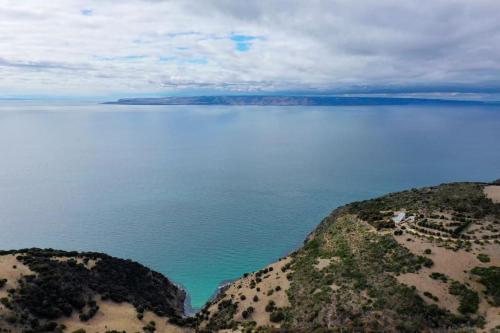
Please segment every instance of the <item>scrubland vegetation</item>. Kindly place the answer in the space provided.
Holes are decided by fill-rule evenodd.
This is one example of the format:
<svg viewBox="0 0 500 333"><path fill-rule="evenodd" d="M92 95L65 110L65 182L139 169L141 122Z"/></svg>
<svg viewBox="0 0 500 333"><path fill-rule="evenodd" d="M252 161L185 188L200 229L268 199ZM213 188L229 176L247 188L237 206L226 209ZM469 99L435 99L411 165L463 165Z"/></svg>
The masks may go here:
<svg viewBox="0 0 500 333"><path fill-rule="evenodd" d="M138 264L100 254L33 249L0 253L17 255L18 261L32 269L33 274L21 277L17 288L8 291L8 296L0 299L1 304L10 311L4 321L21 325L29 332L64 331L57 323L58 318L76 313L83 322L90 320L99 312L99 299L134 304L139 319L143 319L145 311L168 317L171 324L186 326L188 330L203 333L233 330L246 333L331 332L397 331L402 332L439 331L468 331L486 327L488 323L487 308L500 306L500 271L499 263L500 205L487 198L483 192L484 184L460 182L390 194L380 198L354 203L338 208L309 235L303 246L283 260L253 273L248 273L228 286L193 318L182 318L184 294L166 278ZM446 253L455 253L453 258L459 259L467 253L466 260L456 262L457 270L439 264ZM158 332L158 323L144 320L143 333ZM403 283L401 277L409 277L418 283ZM407 216L401 222L393 219L402 212ZM0 291L7 282L0 277ZM68 260L56 260L59 256Z"/></svg>

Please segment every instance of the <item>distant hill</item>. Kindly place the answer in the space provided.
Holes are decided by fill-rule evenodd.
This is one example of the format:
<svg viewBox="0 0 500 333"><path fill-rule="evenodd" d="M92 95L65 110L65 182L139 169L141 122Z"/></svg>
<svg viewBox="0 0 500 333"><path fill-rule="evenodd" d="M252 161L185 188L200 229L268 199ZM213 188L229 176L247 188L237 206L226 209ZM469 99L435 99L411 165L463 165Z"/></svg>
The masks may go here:
<svg viewBox="0 0 500 333"><path fill-rule="evenodd" d="M500 182L490 183L455 183L404 191L369 200L348 204L335 210L309 235L301 248L256 272L248 273L229 284L194 317L184 317L183 305L185 294L165 277L137 263L91 252L84 253L34 249L14 251L0 251L0 332L31 332L106 333L110 332L179 333L237 332L242 333L411 332L500 332Z"/></svg>
<svg viewBox="0 0 500 333"><path fill-rule="evenodd" d="M211 96L177 97L145 98L127 98L105 103L103 104L136 105L240 105L273 106L317 106L382 105L488 105L493 103L477 101L449 100L443 99L407 98L377 97L338 97L316 96L266 96L257 95L253 96Z"/></svg>

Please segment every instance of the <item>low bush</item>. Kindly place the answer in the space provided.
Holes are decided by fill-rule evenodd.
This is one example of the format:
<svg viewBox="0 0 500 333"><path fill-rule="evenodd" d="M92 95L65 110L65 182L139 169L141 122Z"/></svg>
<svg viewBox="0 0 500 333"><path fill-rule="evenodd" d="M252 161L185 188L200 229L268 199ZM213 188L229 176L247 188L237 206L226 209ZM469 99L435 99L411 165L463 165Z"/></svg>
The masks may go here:
<svg viewBox="0 0 500 333"><path fill-rule="evenodd" d="M447 282L448 280L448 276L444 274L437 272L432 272L429 276L433 279L442 281L443 282Z"/></svg>
<svg viewBox="0 0 500 333"><path fill-rule="evenodd" d="M490 257L486 254L481 253L477 255L477 259L480 261L484 263L486 263L490 262Z"/></svg>
<svg viewBox="0 0 500 333"><path fill-rule="evenodd" d="M283 311L279 309L275 310L276 311L271 312L270 317L270 321L276 323L278 323L284 320L285 317Z"/></svg>
<svg viewBox="0 0 500 333"><path fill-rule="evenodd" d="M266 306L265 309L266 312L273 312L275 309L276 308L275 303L273 300L270 300Z"/></svg>
<svg viewBox="0 0 500 333"><path fill-rule="evenodd" d="M491 296L491 303L495 306L500 306L500 267L493 266L489 267L476 267L471 270L471 273L480 277L479 282L483 284L486 288L486 295Z"/></svg>
<svg viewBox="0 0 500 333"><path fill-rule="evenodd" d="M475 291L468 288L463 284L456 281L453 281L449 288L449 293L458 297L460 303L458 309L460 313L466 314L470 314L474 313L478 310L479 302L479 296Z"/></svg>

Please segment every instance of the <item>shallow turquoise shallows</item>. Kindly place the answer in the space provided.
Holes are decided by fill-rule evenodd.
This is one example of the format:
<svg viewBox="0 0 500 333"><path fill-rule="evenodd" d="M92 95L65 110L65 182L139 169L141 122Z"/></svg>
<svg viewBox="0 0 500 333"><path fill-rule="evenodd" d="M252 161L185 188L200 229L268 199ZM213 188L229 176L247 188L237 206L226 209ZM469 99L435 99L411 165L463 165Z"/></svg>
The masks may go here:
<svg viewBox="0 0 500 333"><path fill-rule="evenodd" d="M307 234L333 209L341 204L411 187L465 180L485 181L500 178L500 107L432 107L428 106L358 107L309 107L131 106L4 101L0 105L0 248L44 247L99 251L136 260L163 273L186 288L194 307L200 307L214 292L221 281L235 278L275 260L300 245Z"/></svg>

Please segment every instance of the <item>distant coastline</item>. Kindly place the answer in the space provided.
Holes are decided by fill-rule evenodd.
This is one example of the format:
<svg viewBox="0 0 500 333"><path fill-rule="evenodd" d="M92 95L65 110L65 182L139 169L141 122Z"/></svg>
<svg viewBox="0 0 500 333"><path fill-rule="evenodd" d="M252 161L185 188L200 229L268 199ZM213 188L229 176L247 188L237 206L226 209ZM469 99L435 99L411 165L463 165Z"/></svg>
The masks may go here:
<svg viewBox="0 0 500 333"><path fill-rule="evenodd" d="M329 96L275 96L250 95L246 96L209 96L177 97L143 98L126 98L103 103L104 104L131 105L244 105L267 106L352 106L375 105L499 105L499 102L490 102L471 100L458 100L415 98L387 97L349 97L341 96L337 97Z"/></svg>

